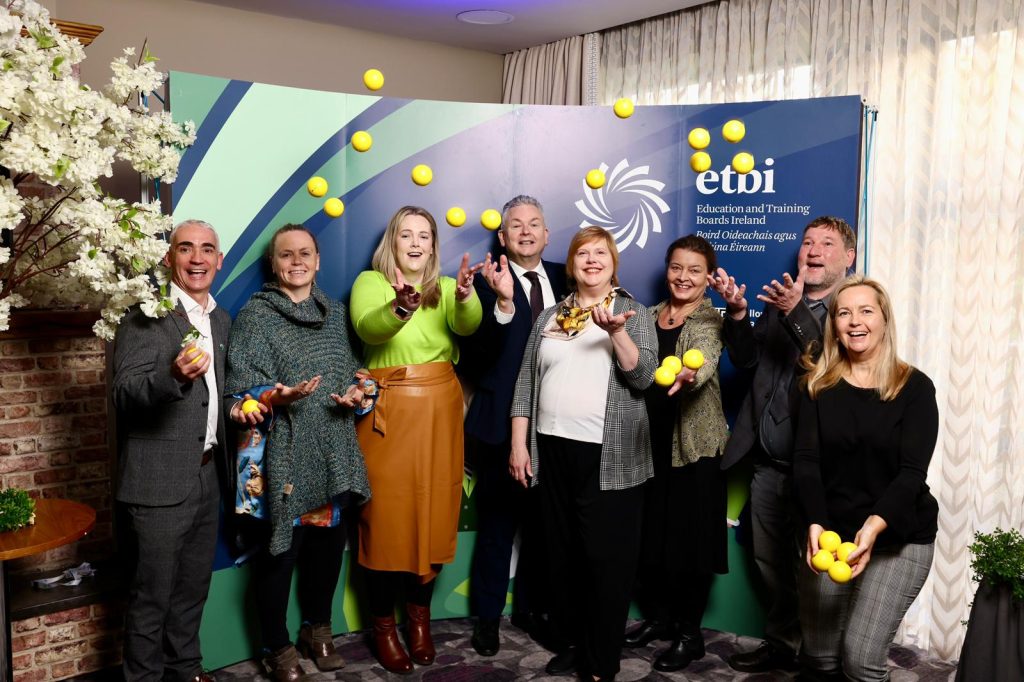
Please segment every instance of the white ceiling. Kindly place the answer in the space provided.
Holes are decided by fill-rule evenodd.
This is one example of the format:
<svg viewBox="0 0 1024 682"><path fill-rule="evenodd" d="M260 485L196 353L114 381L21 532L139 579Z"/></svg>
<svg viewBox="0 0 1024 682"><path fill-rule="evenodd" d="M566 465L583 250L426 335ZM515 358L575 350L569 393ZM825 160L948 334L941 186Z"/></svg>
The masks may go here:
<svg viewBox="0 0 1024 682"><path fill-rule="evenodd" d="M702 4L710 0L200 0L208 3L269 14L344 26L391 35L429 41L501 54L554 41L566 37L599 30ZM514 20L507 24L492 26L467 24L456 20L458 12L477 9L499 10L514 15Z"/></svg>

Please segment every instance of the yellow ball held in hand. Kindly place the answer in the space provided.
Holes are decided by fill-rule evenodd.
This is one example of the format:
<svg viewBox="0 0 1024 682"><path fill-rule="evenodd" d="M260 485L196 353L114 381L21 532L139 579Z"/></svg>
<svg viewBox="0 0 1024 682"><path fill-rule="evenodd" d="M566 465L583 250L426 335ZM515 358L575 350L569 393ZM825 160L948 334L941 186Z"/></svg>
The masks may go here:
<svg viewBox="0 0 1024 682"><path fill-rule="evenodd" d="M602 187L605 183L605 174L599 169L593 169L588 171L585 178L586 183L590 188L595 189Z"/></svg>
<svg viewBox="0 0 1024 682"><path fill-rule="evenodd" d="M819 571L828 571L831 566L835 563L835 559L832 554L832 553L825 550L820 550L811 559L812 566Z"/></svg>
<svg viewBox="0 0 1024 682"><path fill-rule="evenodd" d="M364 84L369 90L374 91L381 89L384 83L384 77L381 71L377 69L371 68L364 72L363 79Z"/></svg>
<svg viewBox="0 0 1024 682"><path fill-rule="evenodd" d="M740 174L748 174L754 167L755 162L753 156L746 152L740 152L733 157L732 164L733 170Z"/></svg>
<svg viewBox="0 0 1024 682"><path fill-rule="evenodd" d="M460 207L456 206L450 208L446 213L446 221L453 227L461 227L466 221L466 212Z"/></svg>
<svg viewBox="0 0 1024 682"><path fill-rule="evenodd" d="M683 361L677 356L670 355L665 357L661 364L662 367L669 368L673 373L678 374L681 370L683 366Z"/></svg>
<svg viewBox="0 0 1024 682"><path fill-rule="evenodd" d="M419 164L412 169L411 176L414 183L420 186L427 186L432 180L433 175L430 167L424 164Z"/></svg>
<svg viewBox="0 0 1024 682"><path fill-rule="evenodd" d="M842 584L848 582L852 576L852 568L844 561L837 560L827 569L829 577L836 583Z"/></svg>
<svg viewBox="0 0 1024 682"><path fill-rule="evenodd" d="M189 364L196 364L204 357L205 353L196 346L194 345L190 347L189 351L197 351L194 357L190 360Z"/></svg>
<svg viewBox="0 0 1024 682"><path fill-rule="evenodd" d="M351 146L358 152L365 152L369 150L373 143L372 136L365 131L356 131L351 138Z"/></svg>
<svg viewBox="0 0 1024 682"><path fill-rule="evenodd" d="M696 150L701 150L706 148L710 143L711 137L709 131L705 128L699 127L691 130L688 136L688 142L691 147Z"/></svg>
<svg viewBox="0 0 1024 682"><path fill-rule="evenodd" d="M839 534L833 531L826 530L820 534L818 540L819 548L826 551L833 553L837 551L842 542Z"/></svg>
<svg viewBox="0 0 1024 682"><path fill-rule="evenodd" d="M331 218L336 218L341 216L344 211L344 204L340 199L332 197L326 200L323 207L324 212Z"/></svg>
<svg viewBox="0 0 1024 682"><path fill-rule="evenodd" d="M745 135L745 125L739 120L734 119L725 123L722 130L722 135L725 140L731 143L737 143L743 139Z"/></svg>
<svg viewBox="0 0 1024 682"><path fill-rule="evenodd" d="M501 215L497 210L491 209L486 209L481 215L480 219L482 226L489 230L497 230L501 225Z"/></svg>
<svg viewBox="0 0 1024 682"><path fill-rule="evenodd" d="M615 115L620 118L623 119L630 117L634 112L634 104L630 99L622 97L616 100L613 107Z"/></svg>
<svg viewBox="0 0 1024 682"><path fill-rule="evenodd" d="M240 408L243 414L248 414L260 411L259 402L254 399L247 399L242 403Z"/></svg>
<svg viewBox="0 0 1024 682"><path fill-rule="evenodd" d="M690 165L692 170L697 173L703 173L711 168L712 161L710 155L703 151L698 151L691 156Z"/></svg>
<svg viewBox="0 0 1024 682"><path fill-rule="evenodd" d="M677 373L672 371L669 367L661 366L654 372L654 382L660 386L668 387L674 383L676 379Z"/></svg>
<svg viewBox="0 0 1024 682"><path fill-rule="evenodd" d="M328 192L328 184L326 180L319 176L314 176L308 180L306 188L309 194L314 197L322 197Z"/></svg>
<svg viewBox="0 0 1024 682"><path fill-rule="evenodd" d="M858 546L852 542L844 542L836 549L836 556L838 560L846 562L850 554L858 549Z"/></svg>
<svg viewBox="0 0 1024 682"><path fill-rule="evenodd" d="M684 366L692 370L698 370L703 366L705 359L701 351L697 349L690 349L683 354L682 361Z"/></svg>

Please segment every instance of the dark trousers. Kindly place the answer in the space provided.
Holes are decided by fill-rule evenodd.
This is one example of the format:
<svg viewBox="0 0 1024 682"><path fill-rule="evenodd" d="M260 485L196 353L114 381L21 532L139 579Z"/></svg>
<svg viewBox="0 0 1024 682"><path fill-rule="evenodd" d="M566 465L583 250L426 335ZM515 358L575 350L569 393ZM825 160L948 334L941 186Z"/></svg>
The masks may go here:
<svg viewBox="0 0 1024 682"><path fill-rule="evenodd" d="M648 565L640 568L638 580L637 600L646 619L677 626L679 632L684 635L701 636L701 623L707 606L714 577L712 573L682 571L669 571L663 566Z"/></svg>
<svg viewBox="0 0 1024 682"><path fill-rule="evenodd" d="M601 445L542 435L538 436L539 465L538 479L549 569L552 623L556 636L577 647L588 672L602 678L610 678L618 672L624 631L640 546L643 499L643 489L639 486L623 490L601 490L599 484Z"/></svg>
<svg viewBox="0 0 1024 682"><path fill-rule="evenodd" d="M424 583L413 573L364 569L369 607L372 617L382 618L393 616L397 599L403 590L406 602L430 608L436 578ZM440 573L441 565L433 565L434 570Z"/></svg>
<svg viewBox="0 0 1024 682"><path fill-rule="evenodd" d="M473 612L482 620L499 619L506 604L511 560L516 532L520 532L520 547L515 576L513 611L524 613L547 613L544 595L544 555L538 520L539 508L538 491L526 489L512 478L507 469L511 443L490 444L466 435L466 460L476 463L476 483L474 494L477 516L477 530L470 584Z"/></svg>
<svg viewBox="0 0 1024 682"><path fill-rule="evenodd" d="M252 560L252 579L263 646L273 653L293 642L287 628L287 610L291 589L293 569L298 566L297 594L302 621L312 623L330 623L333 597L340 577L346 533L343 523L333 527L298 526L293 528L291 546L285 553L274 556L264 547ZM262 526L268 531L270 525L264 521L255 521Z"/></svg>
<svg viewBox="0 0 1024 682"><path fill-rule="evenodd" d="M125 627L123 672L127 682L167 680L171 682L188 679L202 671L199 630L212 572L217 534L220 497L215 466L211 463L202 467L185 499L177 505L155 507L140 505L126 505L137 547L138 559L131 589Z"/></svg>

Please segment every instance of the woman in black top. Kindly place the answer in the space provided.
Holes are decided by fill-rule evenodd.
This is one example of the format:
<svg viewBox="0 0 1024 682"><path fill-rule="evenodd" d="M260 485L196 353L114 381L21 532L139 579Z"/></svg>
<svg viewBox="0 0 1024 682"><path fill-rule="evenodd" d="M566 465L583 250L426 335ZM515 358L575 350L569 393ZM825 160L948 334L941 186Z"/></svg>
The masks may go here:
<svg viewBox="0 0 1024 682"><path fill-rule="evenodd" d="M926 375L896 357L895 323L888 295L878 282L855 275L839 286L832 300L820 358L803 358L808 374L804 377L794 456L794 480L797 498L808 524L806 557L809 570L801 573L800 613L804 637L802 657L811 675L844 676L852 680L888 680L887 650L906 611L919 592L929 572L937 526L937 504L924 480L937 438L938 418L934 386ZM812 568L811 559L819 549L819 537L827 528L858 545L848 558L853 573L850 581L838 585Z"/></svg>

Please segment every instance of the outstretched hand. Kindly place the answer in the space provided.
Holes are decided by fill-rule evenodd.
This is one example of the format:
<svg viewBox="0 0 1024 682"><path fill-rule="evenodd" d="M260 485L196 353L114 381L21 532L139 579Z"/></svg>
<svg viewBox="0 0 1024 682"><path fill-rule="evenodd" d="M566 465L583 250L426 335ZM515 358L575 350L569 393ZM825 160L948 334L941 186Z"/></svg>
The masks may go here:
<svg viewBox="0 0 1024 682"><path fill-rule="evenodd" d="M734 319L739 320L744 318L748 307L748 303L745 297L746 284L737 284L734 277L730 276L724 268L718 268L715 274L708 274L708 285L722 297L726 304L726 312Z"/></svg>
<svg viewBox="0 0 1024 682"><path fill-rule="evenodd" d="M626 321L638 313L634 310L627 310L617 315L610 310L598 304L591 312L592 319L597 326L606 331L610 336L625 330Z"/></svg>
<svg viewBox="0 0 1024 682"><path fill-rule="evenodd" d="M764 294L757 295L758 300L772 305L779 309L783 314L789 314L796 306L802 298L804 287L804 278L807 272L806 267L801 268L795 281L788 272L784 273L782 283L775 279L769 284L763 286Z"/></svg>
<svg viewBox="0 0 1024 682"><path fill-rule="evenodd" d="M391 285L395 292L395 300L398 306L410 311L415 311L420 306L421 295L413 286L405 282L404 278L400 270L396 269L396 281Z"/></svg>
<svg viewBox="0 0 1024 682"><path fill-rule="evenodd" d="M456 300L460 302L464 302L470 297L473 292L473 280L475 273L484 267L485 262L483 262L470 266L470 258L468 252L463 255L461 262L460 267L456 276Z"/></svg>
<svg viewBox="0 0 1024 682"><path fill-rule="evenodd" d="M493 261L490 253L488 253L482 265L481 274L488 285L498 298L499 302L503 301L510 302L514 295L514 286L513 275L505 255L501 255L498 261Z"/></svg>
<svg viewBox="0 0 1024 682"><path fill-rule="evenodd" d="M286 405L291 404L307 397L313 393L320 384L322 377L318 375L308 380L302 381L293 386L289 387L281 383L275 385L273 401L276 404L282 404Z"/></svg>

